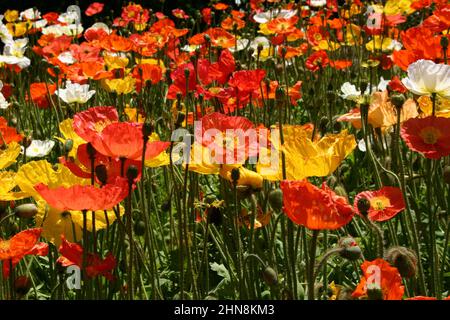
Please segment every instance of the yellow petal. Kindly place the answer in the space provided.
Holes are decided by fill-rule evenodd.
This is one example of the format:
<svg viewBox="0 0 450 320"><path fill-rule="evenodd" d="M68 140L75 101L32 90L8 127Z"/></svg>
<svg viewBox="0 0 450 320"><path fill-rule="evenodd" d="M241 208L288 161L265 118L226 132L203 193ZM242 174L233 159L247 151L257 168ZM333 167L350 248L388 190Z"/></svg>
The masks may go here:
<svg viewBox="0 0 450 320"><path fill-rule="evenodd" d="M0 170L8 167L16 162L16 159L19 155L21 151L20 145L16 142L12 142L8 144L6 149L4 150L0 150Z"/></svg>

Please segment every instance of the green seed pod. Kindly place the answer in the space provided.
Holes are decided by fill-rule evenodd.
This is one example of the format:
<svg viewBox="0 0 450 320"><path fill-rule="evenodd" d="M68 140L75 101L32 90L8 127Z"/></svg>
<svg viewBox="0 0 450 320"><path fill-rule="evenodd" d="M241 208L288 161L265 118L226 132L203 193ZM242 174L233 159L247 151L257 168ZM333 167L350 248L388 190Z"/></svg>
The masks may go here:
<svg viewBox="0 0 450 320"><path fill-rule="evenodd" d="M338 244L338 248L340 248L339 254L341 257L351 261L355 261L361 258L361 249L356 242L352 237L344 237L339 240Z"/></svg>
<svg viewBox="0 0 450 320"><path fill-rule="evenodd" d="M269 203L271 207L275 210L279 211L282 209L283 205L283 194L281 190L282 189L276 188L278 189L273 189L269 191L268 198Z"/></svg>
<svg viewBox="0 0 450 320"><path fill-rule="evenodd" d="M73 147L73 143L74 144L72 139L67 139L64 144L64 151L67 155L72 149Z"/></svg>
<svg viewBox="0 0 450 320"><path fill-rule="evenodd" d="M134 224L134 231L137 236L141 236L145 234L146 228L144 221L140 220Z"/></svg>
<svg viewBox="0 0 450 320"><path fill-rule="evenodd" d="M392 104L397 108L401 108L406 100L404 95L403 94L399 94L395 93L397 94L393 94L390 98Z"/></svg>
<svg viewBox="0 0 450 320"><path fill-rule="evenodd" d="M390 248L387 252L385 256L385 260L389 262L389 263L397 268L401 276L405 278L411 278L415 276L417 269L417 256L415 252L410 249L403 247L398 246Z"/></svg>
<svg viewBox="0 0 450 320"><path fill-rule="evenodd" d="M31 203L27 204L23 204L16 207L15 208L15 215L21 218L31 218L37 214L38 210L36 205Z"/></svg>
<svg viewBox="0 0 450 320"><path fill-rule="evenodd" d="M263 271L262 276L267 285L272 286L274 286L278 284L278 278L277 274L275 270L269 266L267 266Z"/></svg>

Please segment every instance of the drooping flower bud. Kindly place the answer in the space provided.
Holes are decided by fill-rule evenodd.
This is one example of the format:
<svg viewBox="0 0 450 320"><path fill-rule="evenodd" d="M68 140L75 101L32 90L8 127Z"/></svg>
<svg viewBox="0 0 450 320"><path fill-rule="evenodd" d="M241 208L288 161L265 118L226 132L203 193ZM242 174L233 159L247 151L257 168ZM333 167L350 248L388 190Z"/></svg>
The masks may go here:
<svg viewBox="0 0 450 320"><path fill-rule="evenodd" d="M130 165L127 169L126 175L129 183L133 183L136 178L137 178L139 171L137 167L133 165Z"/></svg>
<svg viewBox="0 0 450 320"><path fill-rule="evenodd" d="M339 251L339 255L343 258L347 259L351 261L354 261L360 258L361 258L361 249L356 242L352 237L344 237L339 240L338 245L338 246L341 250Z"/></svg>
<svg viewBox="0 0 450 320"><path fill-rule="evenodd" d="M364 198L360 198L357 203L357 207L360 213L365 216L367 215L370 208L370 203L368 199Z"/></svg>
<svg viewBox="0 0 450 320"><path fill-rule="evenodd" d="M268 200L270 205L273 209L278 211L282 209L283 203L283 194L281 190L282 189L276 188L278 189L273 189L269 192L268 196Z"/></svg>
<svg viewBox="0 0 450 320"><path fill-rule="evenodd" d="M416 273L417 267L417 256L415 252L408 248L397 246L388 249L385 256L385 260L389 262L393 266L397 268L401 276L405 278L409 278L413 277Z"/></svg>
<svg viewBox="0 0 450 320"><path fill-rule="evenodd" d="M444 180L446 184L450 184L450 166L446 166L444 169L443 174Z"/></svg>
<svg viewBox="0 0 450 320"><path fill-rule="evenodd" d="M28 204L23 204L16 207L14 211L15 211L15 215L21 218L30 218L36 215L38 211L38 210L35 204L30 203Z"/></svg>
<svg viewBox="0 0 450 320"><path fill-rule="evenodd" d="M277 274L275 270L269 266L267 266L263 271L262 276L267 285L272 286L277 285L278 283L278 278Z"/></svg>

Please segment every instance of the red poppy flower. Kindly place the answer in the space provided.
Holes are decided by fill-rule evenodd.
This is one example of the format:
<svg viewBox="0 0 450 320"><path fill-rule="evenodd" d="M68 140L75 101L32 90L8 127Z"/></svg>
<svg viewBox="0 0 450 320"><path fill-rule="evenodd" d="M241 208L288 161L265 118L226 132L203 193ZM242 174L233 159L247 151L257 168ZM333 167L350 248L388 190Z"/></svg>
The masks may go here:
<svg viewBox="0 0 450 320"><path fill-rule="evenodd" d="M254 131L254 125L251 121L244 117L233 116L229 116L216 112L204 116L201 120L202 124L200 130L196 129L195 136L197 141L210 149L212 158L219 164L229 164L242 163L250 156L255 156L258 151L258 147L256 131ZM254 139L250 136L254 134Z"/></svg>
<svg viewBox="0 0 450 320"><path fill-rule="evenodd" d="M211 25L212 17L212 9L210 8L203 8L201 11L203 21L208 25Z"/></svg>
<svg viewBox="0 0 450 320"><path fill-rule="evenodd" d="M394 91L400 93L405 93L408 91L401 81L398 76L394 76L388 84L388 87L390 91Z"/></svg>
<svg viewBox="0 0 450 320"><path fill-rule="evenodd" d="M94 107L84 111L78 113L74 115L73 126L75 132L82 138L86 141L91 141L95 135L100 134L103 129L108 125L115 122L119 122L119 117L117 111L114 107L106 106L101 106L97 107Z"/></svg>
<svg viewBox="0 0 450 320"><path fill-rule="evenodd" d="M19 263L22 258L26 255L41 255L43 256L48 254L48 244L38 242L42 229L43 228L35 228L22 231L8 240L4 240L0 239L0 261L3 261L3 275L5 279L9 276L10 268L10 262L14 268L14 266Z"/></svg>
<svg viewBox="0 0 450 320"><path fill-rule="evenodd" d="M290 33L294 32L297 30L296 25L299 19L296 15L292 17L287 19L288 18L277 18L270 20L267 24L267 29L276 34L281 34L286 35Z"/></svg>
<svg viewBox="0 0 450 320"><path fill-rule="evenodd" d="M112 208L127 197L128 193L128 181L124 178L117 177L114 184L106 184L103 188L98 188L90 185L86 186L75 185L67 188L63 187L59 187L51 190L47 185L40 183L33 188L53 207L63 211L80 210L78 211L87 210L93 211L98 210L108 210Z"/></svg>
<svg viewBox="0 0 450 320"><path fill-rule="evenodd" d="M416 296L414 297L408 298L405 300L437 300L437 298L435 297L420 296Z"/></svg>
<svg viewBox="0 0 450 320"><path fill-rule="evenodd" d="M358 201L363 198L367 199L370 203L370 208L368 211L368 218L373 221L385 221L390 219L397 215L400 212L405 209L405 203L400 189L396 187L384 186L380 190L374 191L367 191L359 193L355 198L354 203L354 207L357 212L361 214L357 206Z"/></svg>
<svg viewBox="0 0 450 320"><path fill-rule="evenodd" d="M0 146L4 144L8 144L13 141L18 142L22 141L23 137L21 134L17 133L17 131L15 128L8 126L7 120L3 117L0 116L0 135L1 133Z"/></svg>
<svg viewBox="0 0 450 320"><path fill-rule="evenodd" d="M266 74L265 70L258 69L254 70L245 70L234 72L231 78L228 83L230 87L237 88L239 92L244 93L250 93L256 90L259 90L261 81L263 80Z"/></svg>
<svg viewBox="0 0 450 320"><path fill-rule="evenodd" d="M327 54L325 50L321 50L314 53L307 58L306 63L306 68L314 72L317 71L322 68L322 69L329 64L329 59Z"/></svg>
<svg viewBox="0 0 450 320"><path fill-rule="evenodd" d="M300 181L282 181L280 187L283 192L283 197L284 211L291 220L295 223L306 227L313 230L331 230L340 228L350 222L354 214L353 210L345 198L337 195L324 183L321 188L316 187L306 180Z"/></svg>
<svg viewBox="0 0 450 320"><path fill-rule="evenodd" d="M104 128L100 134L94 136L90 142L97 151L106 156L114 158L123 158L140 161L142 160L142 155L144 147L144 140L142 130L142 124L125 122L116 122L118 123L113 123ZM170 144L170 142L156 141L148 141L146 147L145 159L149 160L157 156L166 149Z"/></svg>
<svg viewBox="0 0 450 320"><path fill-rule="evenodd" d="M114 280L112 272L116 266L116 260L112 253L108 253L103 260L98 254L87 253L86 273L88 277L93 278L98 277L96 276L101 275L111 281ZM59 248L60 256L57 261L61 266L66 267L73 265L76 265L81 268L83 267L83 248L78 244L69 242L65 239L64 235L61 235L62 240L61 244Z"/></svg>
<svg viewBox="0 0 450 320"><path fill-rule="evenodd" d="M85 13L87 16L91 16L99 13L103 11L104 5L103 3L95 2L94 2L89 5L90 6L86 9Z"/></svg>
<svg viewBox="0 0 450 320"><path fill-rule="evenodd" d="M446 118L429 116L425 118L413 118L403 123L400 134L402 138L410 149L423 154L426 158L437 159L446 156L450 154L450 119Z"/></svg>
<svg viewBox="0 0 450 320"><path fill-rule="evenodd" d="M381 258L379 258L373 261L366 261L360 266L363 271L363 275L356 289L352 294L352 296L357 298L367 296L369 290L381 290L381 298L384 300L401 300L404 292L404 287L402 284L402 280L397 268L390 266L390 264Z"/></svg>

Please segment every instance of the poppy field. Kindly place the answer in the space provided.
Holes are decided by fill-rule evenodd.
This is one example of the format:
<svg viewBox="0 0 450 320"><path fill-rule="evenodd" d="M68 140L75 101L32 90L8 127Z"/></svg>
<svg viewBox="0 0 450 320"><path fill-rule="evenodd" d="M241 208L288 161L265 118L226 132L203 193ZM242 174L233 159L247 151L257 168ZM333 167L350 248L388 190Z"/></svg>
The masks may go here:
<svg viewBox="0 0 450 320"><path fill-rule="evenodd" d="M450 71L449 58L450 6L446 0L363 1L359 0L244 0L206 3L200 8L166 8L163 1L148 5L124 1L120 11L107 10L107 3L93 2L82 8L74 4L59 13L31 7L24 11L12 8L0 13L0 300L217 300L450 300Z"/></svg>

